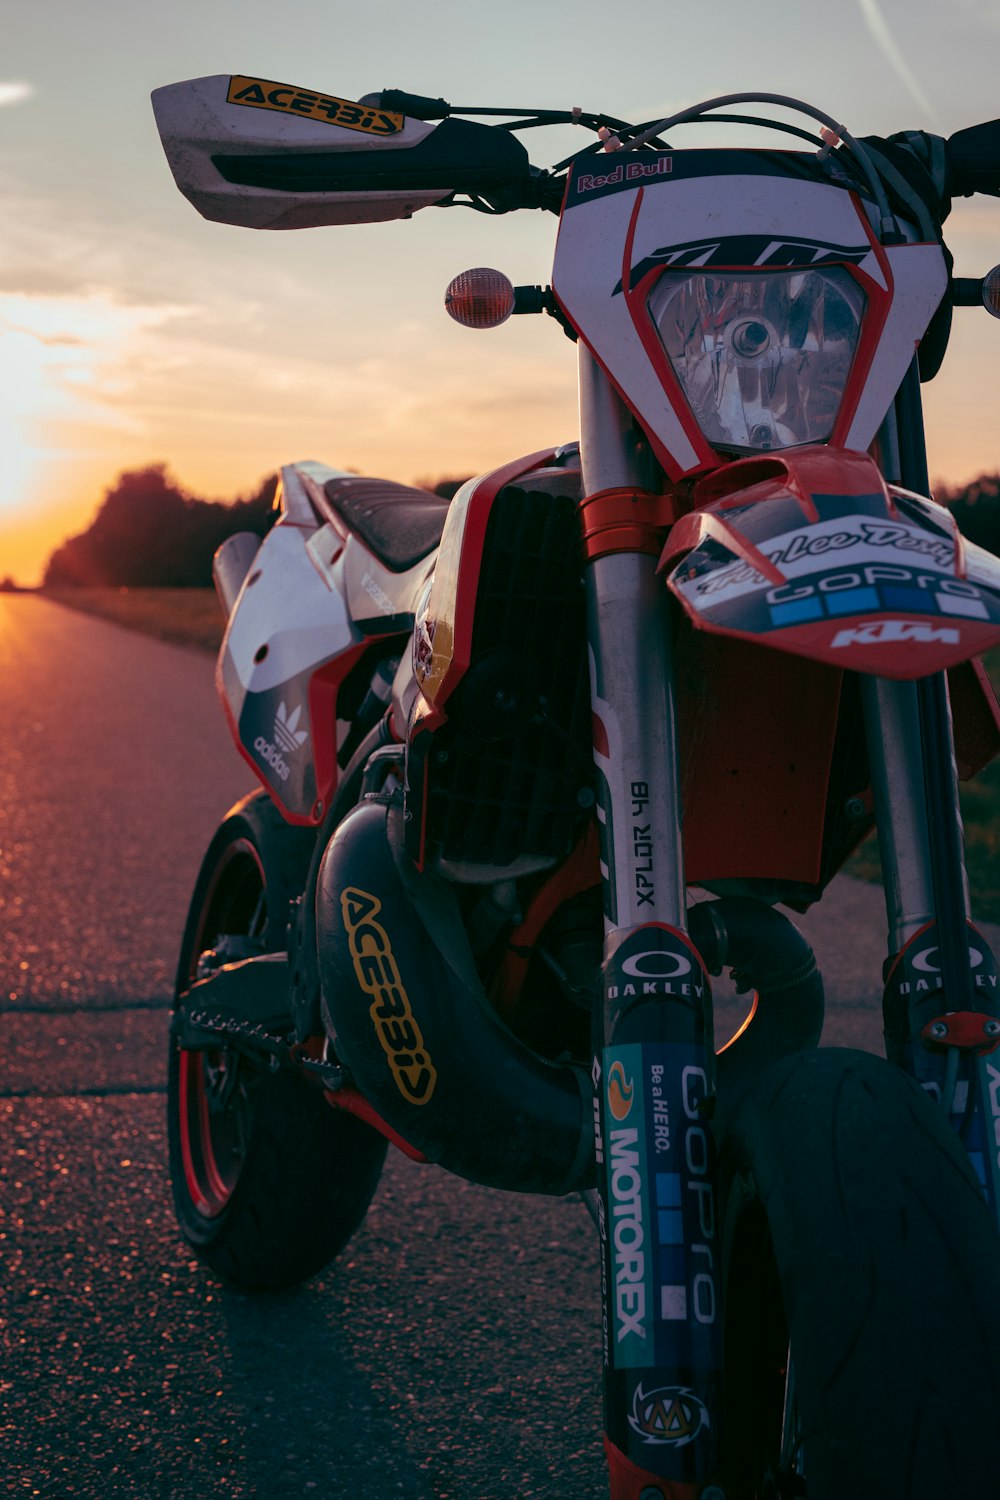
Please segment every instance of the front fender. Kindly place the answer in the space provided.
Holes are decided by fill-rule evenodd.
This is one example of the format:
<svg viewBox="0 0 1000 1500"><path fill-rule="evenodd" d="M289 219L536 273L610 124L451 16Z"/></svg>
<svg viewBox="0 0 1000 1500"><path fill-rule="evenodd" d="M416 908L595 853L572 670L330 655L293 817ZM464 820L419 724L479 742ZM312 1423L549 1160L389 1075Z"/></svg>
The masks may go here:
<svg viewBox="0 0 1000 1500"><path fill-rule="evenodd" d="M838 667L898 679L916 679L967 661L1000 642L1000 560L963 539L950 512L934 502L887 484L869 455L813 446L734 462L701 483L694 492L695 509L672 527L659 563L669 587L698 629L748 641Z"/></svg>

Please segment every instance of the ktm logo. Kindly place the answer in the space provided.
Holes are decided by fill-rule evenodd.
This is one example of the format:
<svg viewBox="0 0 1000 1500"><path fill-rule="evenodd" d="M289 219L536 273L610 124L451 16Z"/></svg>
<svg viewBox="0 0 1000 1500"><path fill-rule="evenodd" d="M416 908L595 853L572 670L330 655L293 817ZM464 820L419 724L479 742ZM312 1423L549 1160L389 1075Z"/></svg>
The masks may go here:
<svg viewBox="0 0 1000 1500"><path fill-rule="evenodd" d="M690 1388L680 1387L657 1388L646 1394L640 1381L636 1388L628 1418L629 1424L645 1443L676 1447L685 1446L694 1441L710 1424L708 1412L702 1401Z"/></svg>
<svg viewBox="0 0 1000 1500"><path fill-rule="evenodd" d="M385 930L375 919L382 907L378 898L358 888L348 888L341 894L341 907L356 976L360 986L372 1000L369 1012L399 1092L413 1105L424 1106L431 1099L437 1080L437 1074L413 1013Z"/></svg>
<svg viewBox="0 0 1000 1500"><path fill-rule="evenodd" d="M615 1120L621 1122L627 1118L631 1110L634 1097L634 1082L626 1077L624 1067L621 1061L615 1061L609 1070L608 1081L608 1103L610 1111Z"/></svg>
<svg viewBox="0 0 1000 1500"><path fill-rule="evenodd" d="M958 645L961 638L958 629L920 624L916 622L896 620L881 620L875 622L845 629L838 632L831 642L832 648L841 648L853 645L918 643Z"/></svg>

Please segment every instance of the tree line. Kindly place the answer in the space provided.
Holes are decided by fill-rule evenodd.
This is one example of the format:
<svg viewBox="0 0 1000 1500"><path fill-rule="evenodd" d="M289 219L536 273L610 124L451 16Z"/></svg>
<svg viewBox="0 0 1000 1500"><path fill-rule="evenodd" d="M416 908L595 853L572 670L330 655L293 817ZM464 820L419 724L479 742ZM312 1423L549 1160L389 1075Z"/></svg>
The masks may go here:
<svg viewBox="0 0 1000 1500"><path fill-rule="evenodd" d="M186 493L175 483L164 463L121 473L106 493L95 518L85 531L64 541L51 555L45 571L42 588L107 587L204 587L212 584L211 565L215 550L232 533L246 530L262 537L277 518L273 505L279 476L270 474L251 496L231 502L206 501ZM416 486L450 499L465 479L415 480Z"/></svg>
<svg viewBox="0 0 1000 1500"><path fill-rule="evenodd" d="M103 587L202 587L211 585L211 562L216 548L235 531L248 531L263 536L275 518L272 508L278 475L268 476L253 495L228 503L206 501L185 493L173 480L164 464L121 473L107 492L94 520L85 531L64 541L51 555L44 574L43 588Z"/></svg>
<svg viewBox="0 0 1000 1500"><path fill-rule="evenodd" d="M968 540L995 554L1000 554L1000 472L981 476L964 486L954 488L940 487L935 495L936 499L950 507L961 531Z"/></svg>
<svg viewBox="0 0 1000 1500"><path fill-rule="evenodd" d="M59 545L48 561L43 588L101 587L202 587L211 585L211 563L215 550L232 533L245 530L263 536L276 517L273 507L278 475L268 476L251 496L226 503L197 498L181 490L162 463L121 473L105 494L102 505L89 528ZM965 486L938 490L937 498L950 506L966 538L1000 555L1000 477L999 473L981 476ZM417 486L450 498L464 481L454 478L415 481Z"/></svg>

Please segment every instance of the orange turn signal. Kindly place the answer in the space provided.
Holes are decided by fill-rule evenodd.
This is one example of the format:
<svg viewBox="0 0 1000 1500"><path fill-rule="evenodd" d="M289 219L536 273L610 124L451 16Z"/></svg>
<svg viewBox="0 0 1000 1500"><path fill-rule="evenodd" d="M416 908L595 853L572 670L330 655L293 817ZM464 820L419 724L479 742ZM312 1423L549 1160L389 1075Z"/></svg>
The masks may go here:
<svg viewBox="0 0 1000 1500"><path fill-rule="evenodd" d="M448 313L457 322L469 328L484 329L498 326L507 320L514 310L515 294L513 285L503 273L490 268L474 268L459 274L452 281L445 291L445 306Z"/></svg>

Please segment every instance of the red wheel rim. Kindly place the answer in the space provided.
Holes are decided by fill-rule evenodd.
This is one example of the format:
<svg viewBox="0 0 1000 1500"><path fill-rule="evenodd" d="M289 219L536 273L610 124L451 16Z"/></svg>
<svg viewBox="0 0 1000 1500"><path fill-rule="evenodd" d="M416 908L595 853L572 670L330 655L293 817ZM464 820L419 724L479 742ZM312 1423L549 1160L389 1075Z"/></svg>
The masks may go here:
<svg viewBox="0 0 1000 1500"><path fill-rule="evenodd" d="M252 1113L255 1072L237 1051L225 1048L212 1051L179 1050L177 1102L180 1146L186 1187L193 1206L204 1218L215 1218L225 1210L236 1188L246 1155ZM193 943L189 977L194 980L200 955L232 936L262 940L267 920L264 873L258 852L248 840L237 840L226 850L206 893L201 921Z"/></svg>

